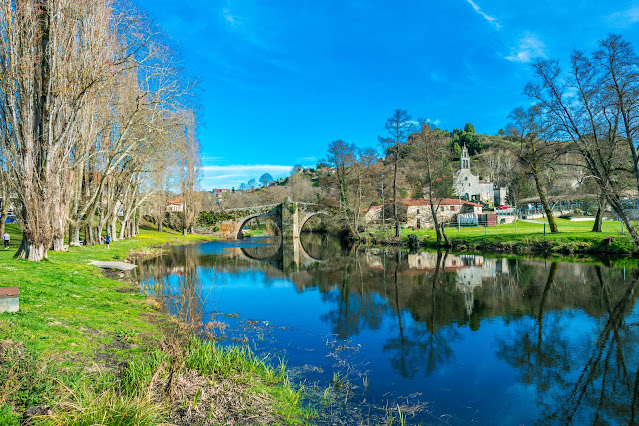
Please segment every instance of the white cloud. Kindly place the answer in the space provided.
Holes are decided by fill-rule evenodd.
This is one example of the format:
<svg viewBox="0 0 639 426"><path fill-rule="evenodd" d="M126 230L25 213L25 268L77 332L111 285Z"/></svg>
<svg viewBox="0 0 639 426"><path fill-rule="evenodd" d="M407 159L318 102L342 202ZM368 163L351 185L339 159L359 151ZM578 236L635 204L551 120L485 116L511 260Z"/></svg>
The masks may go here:
<svg viewBox="0 0 639 426"><path fill-rule="evenodd" d="M492 25L495 29L499 30L501 27L501 25L498 20L494 17L489 15L482 11L478 4L476 3L472 0L466 0L473 8L476 12Z"/></svg>
<svg viewBox="0 0 639 426"><path fill-rule="evenodd" d="M224 175L206 176L202 179L205 180L222 179L226 179L234 177L243 177L243 175L239 174L222 174Z"/></svg>
<svg viewBox="0 0 639 426"><path fill-rule="evenodd" d="M636 6L629 9L611 14L608 19L612 24L618 27L626 27L635 23L639 23L639 6Z"/></svg>
<svg viewBox="0 0 639 426"><path fill-rule="evenodd" d="M222 12L225 19L230 25L235 26L241 24L241 22L237 16L232 14L231 14L230 10L225 8Z"/></svg>
<svg viewBox="0 0 639 426"><path fill-rule="evenodd" d="M538 39L536 35L532 33L526 32L519 40L517 46L512 48L509 55L504 58L513 62L527 63L538 57L545 57L545 45L542 41Z"/></svg>

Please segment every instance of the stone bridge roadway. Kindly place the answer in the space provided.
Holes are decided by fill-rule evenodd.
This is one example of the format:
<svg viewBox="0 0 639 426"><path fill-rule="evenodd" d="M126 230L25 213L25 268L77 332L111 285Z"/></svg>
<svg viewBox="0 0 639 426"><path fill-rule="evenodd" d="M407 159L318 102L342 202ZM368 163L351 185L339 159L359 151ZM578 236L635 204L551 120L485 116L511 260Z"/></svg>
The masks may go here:
<svg viewBox="0 0 639 426"><path fill-rule="evenodd" d="M287 198L283 203L236 209L223 210L234 218L219 223L220 231L223 238L230 239L237 239L243 226L250 220L255 218L260 217L272 220L278 227L283 238L286 239L297 239L305 223L314 216L321 214L331 214L324 206L316 204L308 203L294 202Z"/></svg>

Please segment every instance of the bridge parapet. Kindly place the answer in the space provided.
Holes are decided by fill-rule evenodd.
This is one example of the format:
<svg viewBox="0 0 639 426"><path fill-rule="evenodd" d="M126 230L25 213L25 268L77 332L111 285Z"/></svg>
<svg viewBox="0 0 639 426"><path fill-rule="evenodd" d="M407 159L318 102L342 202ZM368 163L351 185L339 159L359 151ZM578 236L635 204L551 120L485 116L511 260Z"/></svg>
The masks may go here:
<svg viewBox="0 0 639 426"><path fill-rule="evenodd" d="M259 217L263 217L272 220L278 227L282 235L285 239L298 238L303 225L312 217L318 214L329 214L325 207L321 205L313 203L308 203L294 202L287 198L283 203L241 208L231 209L207 213L207 222L209 225L218 226L221 234L224 238L231 239L237 239L245 223L254 218Z"/></svg>

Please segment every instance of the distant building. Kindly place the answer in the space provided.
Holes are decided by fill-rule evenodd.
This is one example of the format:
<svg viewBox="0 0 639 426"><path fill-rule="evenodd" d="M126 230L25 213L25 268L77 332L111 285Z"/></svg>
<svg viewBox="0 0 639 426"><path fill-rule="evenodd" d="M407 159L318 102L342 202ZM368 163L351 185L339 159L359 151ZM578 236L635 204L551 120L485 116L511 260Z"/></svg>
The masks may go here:
<svg viewBox="0 0 639 426"><path fill-rule="evenodd" d="M429 199L418 199L416 200L398 200L398 204L402 204L407 206L406 221L401 225L407 227L412 227L418 229L432 227L433 221ZM481 204L475 203L469 201L457 199L444 198L442 199L434 199L433 203L437 208L437 218L444 221L452 220L458 213L470 213L481 214L483 209ZM370 208L365 214L364 218L365 222L381 222L382 208L381 204Z"/></svg>
<svg viewBox="0 0 639 426"><path fill-rule="evenodd" d="M184 210L184 200L182 199L177 199L173 200L167 200L166 211L171 212L183 212Z"/></svg>
<svg viewBox="0 0 639 426"><path fill-rule="evenodd" d="M458 196L462 199L477 202L479 201L497 206L506 204L507 187L498 187L491 182L480 180L479 176L474 175L471 171L470 166L471 162L468 150L464 144L462 151L460 162L460 168L455 174L455 181L454 185Z"/></svg>
<svg viewBox="0 0 639 426"><path fill-rule="evenodd" d="M215 202L216 206L221 206L223 202L223 198L224 194L230 193L232 191L228 189L213 189L209 192L212 193L215 197Z"/></svg>

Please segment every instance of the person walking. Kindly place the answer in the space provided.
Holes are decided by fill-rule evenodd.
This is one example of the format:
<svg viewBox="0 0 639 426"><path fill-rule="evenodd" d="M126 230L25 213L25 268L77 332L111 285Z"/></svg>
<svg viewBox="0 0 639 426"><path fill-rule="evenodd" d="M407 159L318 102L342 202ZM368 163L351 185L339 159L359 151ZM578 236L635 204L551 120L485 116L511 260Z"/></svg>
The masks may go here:
<svg viewBox="0 0 639 426"><path fill-rule="evenodd" d="M110 246L111 238L110 234L107 234L105 241L106 247L108 249L110 249Z"/></svg>
<svg viewBox="0 0 639 426"><path fill-rule="evenodd" d="M7 249L9 248L10 238L10 234L9 236L8 232L5 232L3 236L4 246L5 249Z"/></svg>

